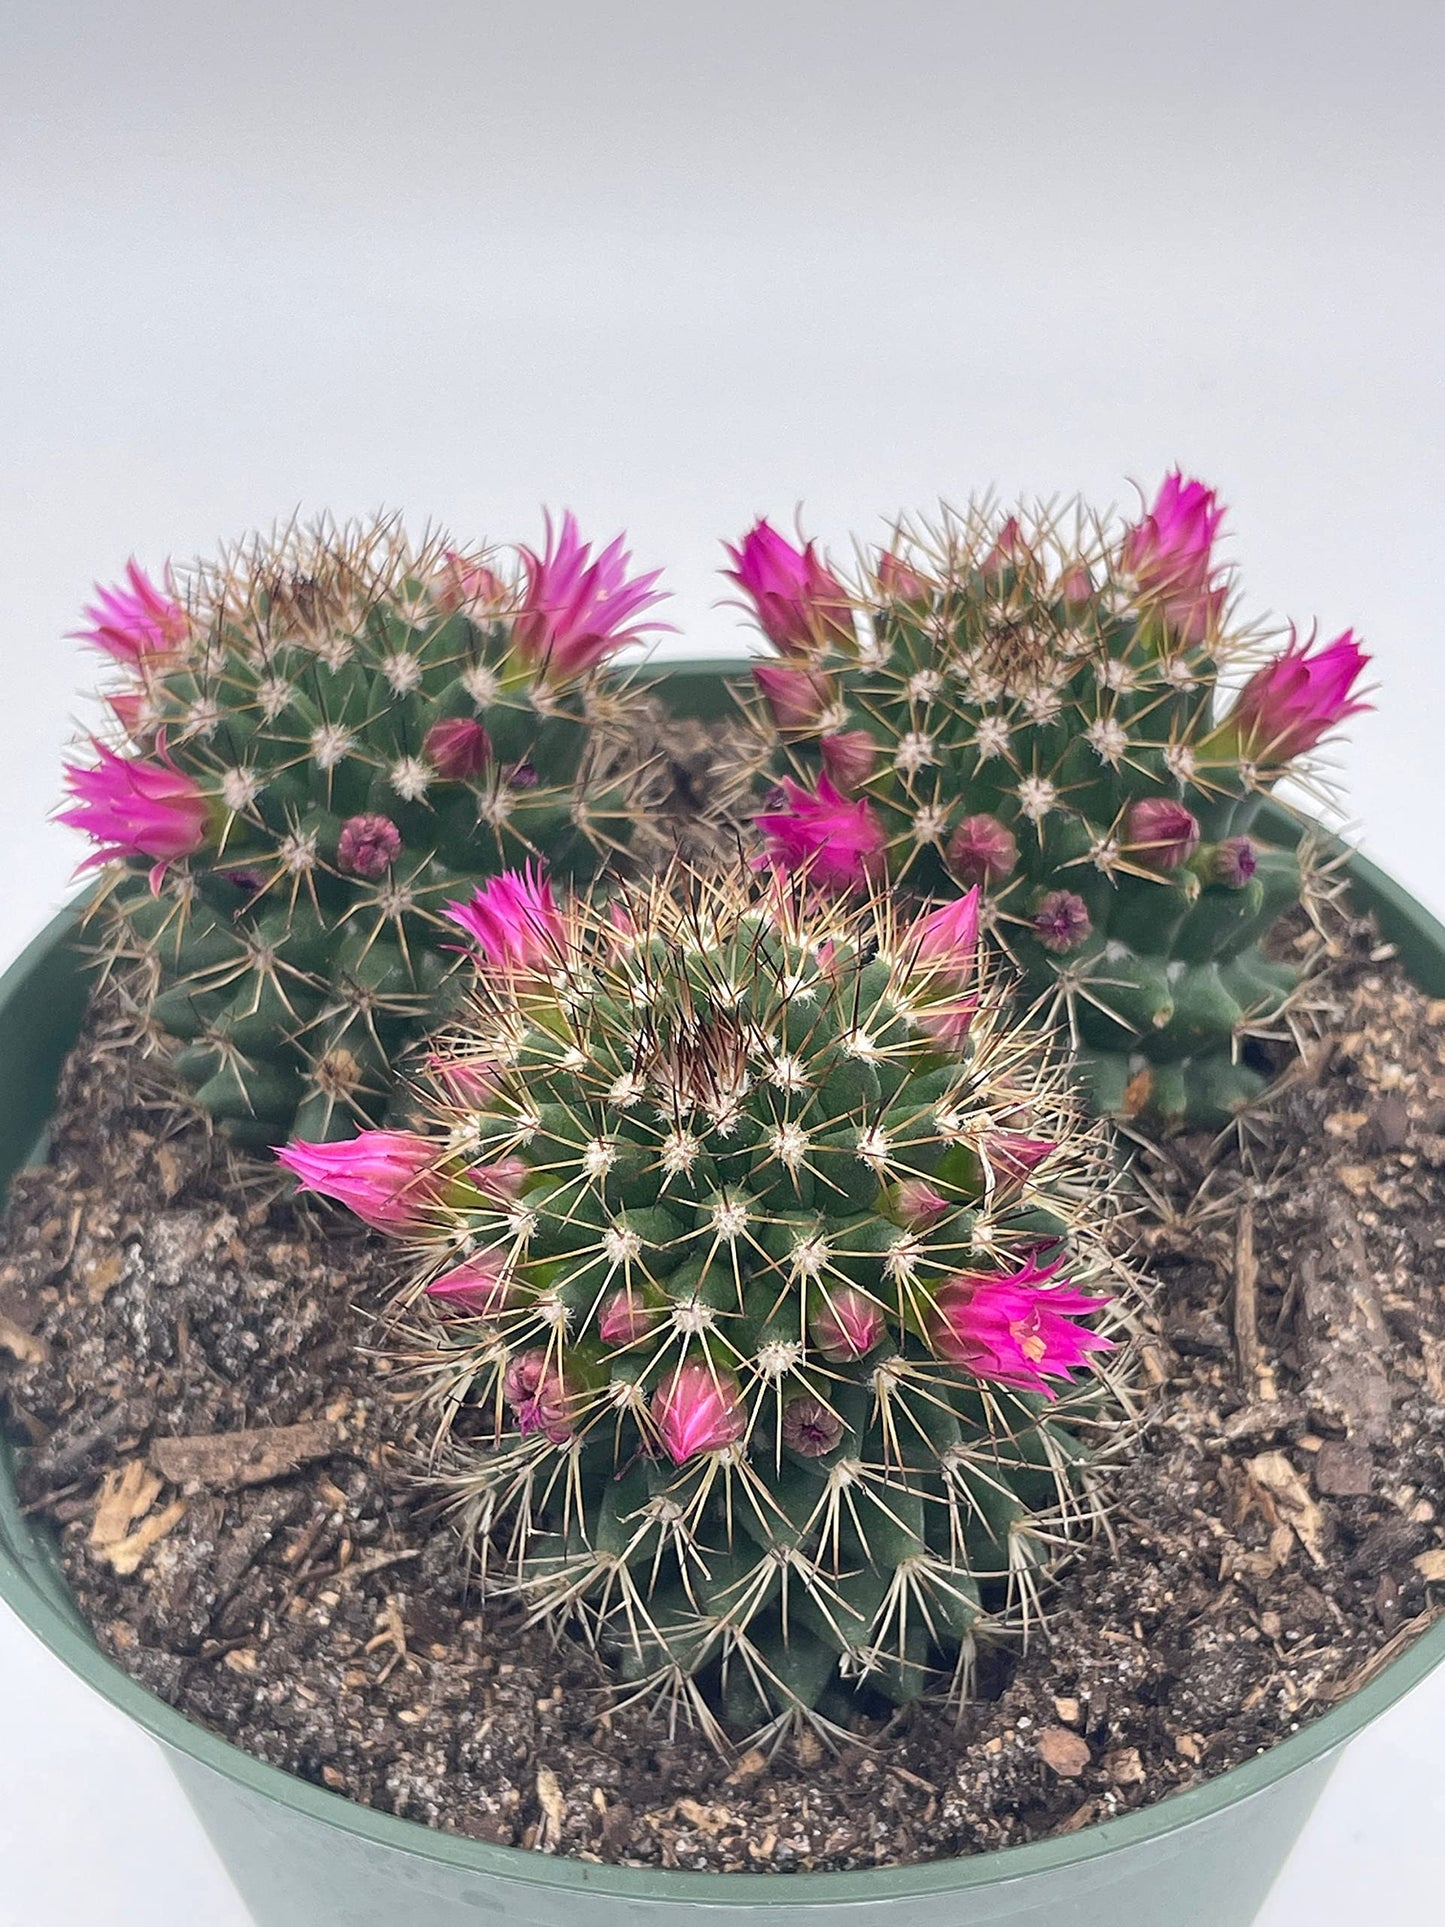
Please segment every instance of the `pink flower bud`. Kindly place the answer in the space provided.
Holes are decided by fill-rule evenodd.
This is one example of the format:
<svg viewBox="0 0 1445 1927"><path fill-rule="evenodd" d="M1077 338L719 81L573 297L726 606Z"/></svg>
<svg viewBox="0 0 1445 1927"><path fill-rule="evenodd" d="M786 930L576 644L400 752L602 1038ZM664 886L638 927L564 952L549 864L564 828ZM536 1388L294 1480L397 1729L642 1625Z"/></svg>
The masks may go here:
<svg viewBox="0 0 1445 1927"><path fill-rule="evenodd" d="M886 836L869 803L863 799L851 802L823 775L814 794L786 777L781 786L786 808L757 816L756 825L766 840L766 852L759 865L770 862L789 873L804 873L811 883L825 890L851 891L885 874Z"/></svg>
<svg viewBox="0 0 1445 1927"><path fill-rule="evenodd" d="M950 1201L922 1178L904 1180L898 1183L893 1192L893 1207L898 1220L910 1230L928 1229L950 1210Z"/></svg>
<svg viewBox="0 0 1445 1927"><path fill-rule="evenodd" d="M395 1236L425 1228L444 1193L445 1181L437 1170L438 1148L424 1138L408 1132L369 1130L346 1142L312 1143L296 1140L277 1150L277 1160L296 1175L301 1187L341 1203L372 1227Z"/></svg>
<svg viewBox="0 0 1445 1927"><path fill-rule="evenodd" d="M1083 563L1076 563L1067 569L1060 580L1059 594L1067 614L1076 616L1086 610L1094 597L1094 582L1090 571Z"/></svg>
<svg viewBox="0 0 1445 1927"><path fill-rule="evenodd" d="M1007 880L1017 867L1019 853L1017 841L1012 831L995 816L980 813L963 820L948 845L947 860L952 871L965 884L990 888Z"/></svg>
<svg viewBox="0 0 1445 1927"><path fill-rule="evenodd" d="M1206 853L1205 872L1208 881L1232 889L1243 889L1254 876L1258 866L1258 855L1255 843L1247 836L1239 836L1223 840Z"/></svg>
<svg viewBox="0 0 1445 1927"><path fill-rule="evenodd" d="M515 1356L509 1361L503 1377L502 1392L516 1419L518 1431L524 1436L540 1430L554 1444L568 1444L574 1433L571 1411L574 1401L563 1375L544 1348L536 1347Z"/></svg>
<svg viewBox="0 0 1445 1927"><path fill-rule="evenodd" d="M497 575L486 565L468 558L456 550L443 551L443 558L432 585L433 600L445 614L461 610L478 611L498 605L504 599L505 589Z"/></svg>
<svg viewBox="0 0 1445 1927"><path fill-rule="evenodd" d="M754 678L770 709L777 725L784 729L808 729L816 727L834 701L834 692L830 680L823 672L787 663L760 662L753 665Z"/></svg>
<svg viewBox="0 0 1445 1927"><path fill-rule="evenodd" d="M466 1178L488 1199L505 1206L516 1202L532 1170L521 1157L510 1155L489 1163L468 1167Z"/></svg>
<svg viewBox="0 0 1445 1927"><path fill-rule="evenodd" d="M1028 559L1028 550L1017 517L1009 516L1002 526L994 543L980 564L980 571L986 582L995 586L1002 580L1006 570L1011 567L1017 567Z"/></svg>
<svg viewBox="0 0 1445 1927"><path fill-rule="evenodd" d="M1313 654L1293 641L1288 651L1253 674L1239 695L1232 711L1210 740L1260 764L1276 768L1310 751L1344 719L1370 706L1352 697L1353 688L1369 660L1349 629Z"/></svg>
<svg viewBox="0 0 1445 1927"><path fill-rule="evenodd" d="M479 775L491 757L490 739L481 724L470 718L455 718L438 721L427 731L423 744L424 755L442 778L451 781L463 781Z"/></svg>
<svg viewBox="0 0 1445 1927"><path fill-rule="evenodd" d="M667 627L643 614L666 596L653 588L662 571L628 579L629 558L620 535L593 561L590 545L582 542L574 516L565 514L560 532L555 532L549 516L546 522L546 544L542 555L521 549L526 579L513 627L512 642L517 658L555 683L576 679L628 644L642 639L644 632Z"/></svg>
<svg viewBox="0 0 1445 1927"><path fill-rule="evenodd" d="M809 1321L809 1331L822 1356L831 1362L852 1362L863 1358L880 1343L886 1333L886 1321L882 1307L851 1285L819 1292L816 1306Z"/></svg>
<svg viewBox="0 0 1445 1927"><path fill-rule="evenodd" d="M1006 1183L1023 1183L1038 1166L1059 1148L1055 1142L1036 1139L1015 1131L1000 1130L988 1133L983 1144L983 1150L998 1179Z"/></svg>
<svg viewBox="0 0 1445 1927"><path fill-rule="evenodd" d="M852 611L847 593L809 542L798 550L761 518L736 547L725 545L734 568L726 572L746 594L763 633L784 655L809 656L831 643L851 651L857 642Z"/></svg>
<svg viewBox="0 0 1445 1927"><path fill-rule="evenodd" d="M187 614L174 597L158 588L132 558L127 565L128 584L107 588L95 585L97 601L83 611L91 626L73 634L133 668L141 668L175 654L189 637L190 623Z"/></svg>
<svg viewBox="0 0 1445 1927"><path fill-rule="evenodd" d="M901 945L904 955L916 958L917 969L959 989L972 983L975 975L980 913L980 889L975 885L961 898L917 917L903 934Z"/></svg>
<svg viewBox="0 0 1445 1927"><path fill-rule="evenodd" d="M445 914L474 940L485 964L498 971L524 975L551 970L565 953L565 930L548 881L530 864L521 872L504 872L477 889L470 901L448 903Z"/></svg>
<svg viewBox="0 0 1445 1927"><path fill-rule="evenodd" d="M402 846L401 834L394 822L384 815L367 813L351 817L343 824L338 841L337 862L339 870L373 881L382 876L400 853Z"/></svg>
<svg viewBox="0 0 1445 1927"><path fill-rule="evenodd" d="M656 1389L649 1409L659 1440L675 1464L680 1465L701 1452L723 1449L743 1437L747 1425L737 1380L731 1373L715 1371L708 1363L694 1362L680 1364Z"/></svg>
<svg viewBox="0 0 1445 1927"><path fill-rule="evenodd" d="M1160 871L1174 870L1189 862L1199 844L1200 827L1195 815L1174 799L1156 797L1133 802L1127 811L1124 826L1126 847L1145 867Z"/></svg>
<svg viewBox="0 0 1445 1927"><path fill-rule="evenodd" d="M883 551L880 556L876 573L880 589L888 596L899 601L916 604L927 602L931 594L929 583L906 562L891 551Z"/></svg>
<svg viewBox="0 0 1445 1927"><path fill-rule="evenodd" d="M1052 1284L1059 1262L1041 1268L1031 1260L1014 1275L957 1274L939 1288L928 1321L928 1338L938 1358L967 1369L978 1377L1052 1397L1056 1395L1048 1380L1066 1380L1095 1353L1113 1349L1113 1342L1073 1321L1105 1308L1109 1301Z"/></svg>
<svg viewBox="0 0 1445 1927"><path fill-rule="evenodd" d="M431 1052L426 1059L427 1069L452 1100L469 1108L484 1109L497 1089L498 1067L493 1061L481 1058L450 1058Z"/></svg>
<svg viewBox="0 0 1445 1927"><path fill-rule="evenodd" d="M1121 566L1136 579L1141 595L1152 604L1165 624L1187 645L1201 643L1218 620L1224 605L1224 590L1216 584L1211 549L1224 514L1213 492L1196 481L1185 482L1178 470L1166 477L1148 514L1126 532L1121 550Z"/></svg>
<svg viewBox="0 0 1445 1927"><path fill-rule="evenodd" d="M64 778L75 804L59 813L59 820L86 833L101 846L80 865L82 870L98 867L112 860L145 856L156 860L151 875L154 889L166 864L199 851L207 842L213 809L197 781L166 761L120 757L97 741L92 744L100 761L93 767L67 765Z"/></svg>
<svg viewBox="0 0 1445 1927"><path fill-rule="evenodd" d="M660 1310L647 1305L639 1295L625 1288L614 1293L602 1306L598 1329L600 1341L609 1346L624 1347L634 1344L652 1332L662 1319Z"/></svg>
<svg viewBox="0 0 1445 1927"><path fill-rule="evenodd" d="M519 1298L515 1284L504 1276L504 1256L490 1251L468 1260L431 1281L425 1288L425 1295L442 1310L491 1319L513 1307Z"/></svg>
<svg viewBox="0 0 1445 1927"><path fill-rule="evenodd" d="M828 734L820 737L819 746L823 769L827 779L845 794L855 792L871 780L876 768L880 747L868 732L860 729Z"/></svg>
<svg viewBox="0 0 1445 1927"><path fill-rule="evenodd" d="M1083 898L1072 892L1060 890L1047 893L1039 903L1030 921L1039 942L1047 950L1056 954L1065 954L1079 947L1092 933L1092 922Z"/></svg>
<svg viewBox="0 0 1445 1927"><path fill-rule="evenodd" d="M789 1399L782 1409L781 1430L783 1443L800 1456L812 1458L821 1457L834 1450L842 1438L846 1429L843 1420L820 1399L809 1393L800 1393Z"/></svg>

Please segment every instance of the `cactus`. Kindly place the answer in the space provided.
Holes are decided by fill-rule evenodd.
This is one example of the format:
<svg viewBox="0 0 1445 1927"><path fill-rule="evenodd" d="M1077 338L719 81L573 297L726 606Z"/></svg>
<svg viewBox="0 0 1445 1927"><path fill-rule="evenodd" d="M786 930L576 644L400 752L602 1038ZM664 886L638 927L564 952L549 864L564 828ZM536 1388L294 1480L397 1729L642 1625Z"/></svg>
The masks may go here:
<svg viewBox="0 0 1445 1927"><path fill-rule="evenodd" d="M1120 532L1078 513L999 522L982 509L878 560L852 596L809 544L799 551L762 522L732 554L738 581L780 659L757 664L750 712L783 786L758 821L774 861L835 889L893 878L926 894L983 885L992 926L1032 990L1066 1018L1082 1078L1100 1112L1215 1128L1255 1097L1265 1081L1243 1046L1278 1020L1299 973L1261 948L1278 916L1301 899L1301 865L1292 851L1269 847L1252 833L1262 797L1346 715L1365 659L1349 630L1318 651L1297 642L1259 665L1221 721L1216 715L1218 681L1262 656L1262 639L1230 622L1230 584L1212 556L1221 513L1211 492L1173 474L1142 521Z"/></svg>
<svg viewBox="0 0 1445 1927"><path fill-rule="evenodd" d="M457 554L439 536L413 547L397 524L284 533L198 567L185 589L158 587L132 563L127 585L100 593L84 634L124 667L125 683L109 695L124 744L94 744L98 762L67 771L73 804L62 816L101 844L87 867L102 867L106 949L151 1037L168 1041L175 1072L201 1106L246 1146L273 1145L294 1128L313 1138L338 1137L387 1115L397 1058L443 1006L461 949L444 907L506 864L544 856L559 877L587 877L629 834L620 692L599 680L599 664L644 625L655 576L629 581L619 541L593 561L569 516L539 556L523 549L521 581L508 585L481 557Z"/></svg>
<svg viewBox="0 0 1445 1927"><path fill-rule="evenodd" d="M844 1722L863 1695L904 1703L940 1679L965 1689L978 1642L1028 1623L1051 1562L1093 1519L1094 1486L1122 1410L1114 1338L1127 1319L1127 1283L1101 1293L1112 1192L1106 1165L1038 1031L1021 1030L976 964L977 893L900 926L884 900L854 908L744 874L632 884L609 907L556 906L530 881L504 879L466 922L479 947L476 995L436 1051L420 1133L372 1133L347 1145L293 1143L281 1156L303 1182L413 1245L422 1263L402 1294L414 1358L442 1420L441 1459L490 1591L518 1594L537 1619L578 1626L637 1692L657 1690L714 1730L757 1730L794 1716Z"/></svg>

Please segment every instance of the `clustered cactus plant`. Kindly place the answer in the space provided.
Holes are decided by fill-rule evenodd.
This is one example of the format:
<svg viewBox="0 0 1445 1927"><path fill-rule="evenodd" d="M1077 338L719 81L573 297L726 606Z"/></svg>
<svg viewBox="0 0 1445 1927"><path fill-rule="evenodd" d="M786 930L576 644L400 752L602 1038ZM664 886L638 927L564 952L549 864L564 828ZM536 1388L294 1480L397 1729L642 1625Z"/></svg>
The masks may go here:
<svg viewBox="0 0 1445 1927"><path fill-rule="evenodd" d="M1099 1110L1169 1124L1219 1126L1260 1093L1264 1076L1244 1058L1244 1041L1272 1023L1296 987L1297 971L1260 948L1280 913L1301 899L1300 866L1293 851L1267 847L1253 832L1260 803L1358 703L1351 694L1366 660L1349 630L1318 650L1291 638L1285 652L1263 660L1262 640L1230 622L1231 585L1213 556L1221 512L1210 490L1172 474L1140 522L1118 531L1076 513L999 521L981 510L881 555L852 595L809 543L799 550L761 521L732 553L735 575L779 659L757 664L755 714L782 789L757 821L773 860L842 891L900 881L925 896L981 885L988 897L988 922L1034 992L1066 1016L1081 1072ZM1254 663L1253 671L1221 717L1219 684Z"/></svg>
<svg viewBox="0 0 1445 1927"><path fill-rule="evenodd" d="M599 679L599 664L651 623L655 574L629 580L620 539L594 559L569 515L539 555L522 549L520 581L503 580L484 556L459 554L438 537L413 547L395 522L263 540L162 589L132 563L126 585L100 593L85 634L126 672L109 699L122 744L93 743L96 762L67 770L73 802L62 818L96 839L109 950L150 1033L173 1040L175 1070L200 1104L245 1145L273 1145L293 1127L311 1138L339 1137L387 1115L397 1059L435 1018L460 946L446 906L510 863L544 858L559 877L587 877L628 838L630 808L621 772L620 696Z"/></svg>
<svg viewBox="0 0 1445 1927"><path fill-rule="evenodd" d="M607 907L556 903L536 878L507 877L480 890L467 920L478 968L468 1011L440 1041L426 1087L424 1132L370 1132L348 1144L292 1144L281 1155L302 1181L412 1244L422 1264L406 1298L445 1435L448 1476L492 1588L517 1592L539 1618L580 1623L626 1676L676 1695L701 1718L751 1730L798 1713L844 1717L859 1687L905 1702L940 1676L964 1684L979 1637L1027 1617L1035 1586L1091 1509L1089 1463L1117 1426L1121 1399L1100 1374L1127 1312L1117 1284L1104 1292L1107 1189L1094 1136L1081 1122L1036 1031L1016 1027L1003 992L976 969L977 893L900 923L883 899L854 907L743 874L675 875L626 889Z"/></svg>

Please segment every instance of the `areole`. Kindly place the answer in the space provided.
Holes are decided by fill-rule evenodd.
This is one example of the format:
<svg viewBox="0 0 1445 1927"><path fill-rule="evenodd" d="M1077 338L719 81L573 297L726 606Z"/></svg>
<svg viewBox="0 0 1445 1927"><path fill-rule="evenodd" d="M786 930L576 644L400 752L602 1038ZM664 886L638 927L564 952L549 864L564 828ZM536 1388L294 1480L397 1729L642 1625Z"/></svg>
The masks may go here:
<svg viewBox="0 0 1445 1927"><path fill-rule="evenodd" d="M1445 1622L1438 1622L1354 1696L1258 1757L1192 1790L1069 1836L969 1858L844 1874L709 1875L561 1859L448 1835L362 1807L256 1760L184 1718L103 1657L70 1600L51 1542L18 1508L7 1450L0 1475L0 1595L57 1657L157 1739L260 1927L463 1927L504 1917L518 1926L677 1927L743 1917L761 1927L783 1927L803 1915L870 1927L905 1921L927 1927L1084 1927L1106 1917L1113 1927L1248 1927L1347 1741L1445 1659ZM73 909L56 918L0 979L0 1068L7 1100L0 1118L0 1178L5 1179L41 1147L60 1062L76 1033L87 989ZM1445 996L1445 929L1375 866L1356 856L1347 865L1354 902L1373 912L1417 984ZM704 718L728 713L726 678L744 667L732 660L661 665L646 672L678 714ZM1297 833L1283 811L1269 810L1266 833L1283 842Z"/></svg>

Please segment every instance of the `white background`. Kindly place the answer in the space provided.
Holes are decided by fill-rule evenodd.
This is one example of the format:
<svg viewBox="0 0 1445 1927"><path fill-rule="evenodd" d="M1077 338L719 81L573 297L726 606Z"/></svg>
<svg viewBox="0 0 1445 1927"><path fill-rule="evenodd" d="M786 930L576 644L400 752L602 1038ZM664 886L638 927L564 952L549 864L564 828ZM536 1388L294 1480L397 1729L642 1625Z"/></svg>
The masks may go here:
<svg viewBox="0 0 1445 1927"><path fill-rule="evenodd" d="M541 505L568 506L601 538L626 525L642 564L666 563L683 647L726 650L742 635L716 574L719 543L764 510L843 547L898 512L983 488L1129 502L1176 461L1221 489L1254 609L1361 631L1377 657L1378 711L1358 722L1341 769L1366 846L1437 910L1445 908L1445 839L1440 830L1445 407L1440 370L1445 291L1445 17L1436 6L1117 4L572 4L133 4L11 0L0 22L0 951L9 955L63 897L78 849L47 817L93 663L66 639L94 578L114 579L132 551L152 569L293 511L400 509L471 539L537 539ZM0 1921L7 1927L238 1927L244 1917L156 1756L7 1619L0 1621ZM1264 1916L1264 1927L1336 1927L1359 1914L1434 1917L1445 1872L1445 1681L1421 1691L1356 1746Z"/></svg>

